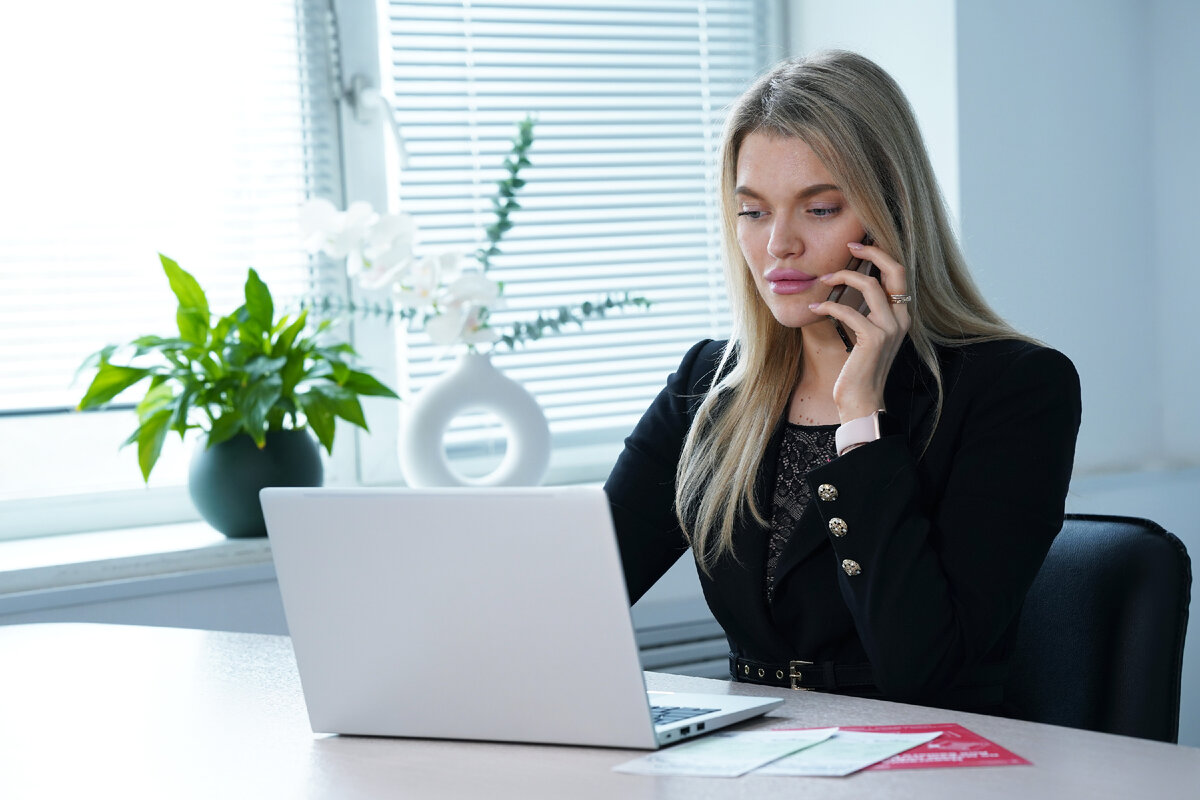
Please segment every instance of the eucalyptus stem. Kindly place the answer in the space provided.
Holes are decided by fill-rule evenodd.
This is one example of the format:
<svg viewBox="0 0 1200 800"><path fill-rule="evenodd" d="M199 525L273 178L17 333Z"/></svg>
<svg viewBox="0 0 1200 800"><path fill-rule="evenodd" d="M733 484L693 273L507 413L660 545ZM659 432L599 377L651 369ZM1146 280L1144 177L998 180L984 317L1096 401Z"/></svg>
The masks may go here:
<svg viewBox="0 0 1200 800"><path fill-rule="evenodd" d="M499 244L505 233L514 226L509 215L522 207L515 198L518 191L525 186L526 181L519 177L521 169L532 164L527 156L533 142L533 129L535 122L531 114L518 123L518 133L514 139L510 154L505 160L503 164L509 175L497 181L497 195L491 200L496 220L485 229L488 245L479 249L475 253L477 261L485 272L491 267L491 257L500 254Z"/></svg>
<svg viewBox="0 0 1200 800"><path fill-rule="evenodd" d="M575 305L565 305L548 314L539 313L535 319L529 322L518 321L512 324L510 333L501 335L498 341L511 349L526 341L535 341L550 333L561 333L564 326L572 324L582 327L585 320L591 318L604 317L609 310L619 310L629 307L649 308L651 304L645 297L633 296L626 292L621 296L609 295L599 302L586 301Z"/></svg>

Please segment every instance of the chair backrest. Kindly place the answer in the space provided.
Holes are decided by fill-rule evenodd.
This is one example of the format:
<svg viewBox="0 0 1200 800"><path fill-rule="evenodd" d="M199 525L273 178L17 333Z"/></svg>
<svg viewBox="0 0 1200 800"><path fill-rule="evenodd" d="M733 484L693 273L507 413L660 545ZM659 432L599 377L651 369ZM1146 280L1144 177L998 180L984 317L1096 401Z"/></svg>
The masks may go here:
<svg viewBox="0 0 1200 800"><path fill-rule="evenodd" d="M1191 585L1191 563L1181 540L1153 522L1137 518L1073 514L1068 516L1031 588L1022 611L1005 694L1017 716L1034 721L1171 742L1178 738L1181 671Z"/></svg>

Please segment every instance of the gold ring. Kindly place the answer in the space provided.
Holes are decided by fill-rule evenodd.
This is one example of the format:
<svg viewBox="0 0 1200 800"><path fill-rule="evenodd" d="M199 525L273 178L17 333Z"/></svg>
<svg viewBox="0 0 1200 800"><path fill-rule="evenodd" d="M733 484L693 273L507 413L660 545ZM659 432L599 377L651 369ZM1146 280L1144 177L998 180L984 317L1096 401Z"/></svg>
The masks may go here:
<svg viewBox="0 0 1200 800"><path fill-rule="evenodd" d="M907 304L912 302L912 294L891 294L889 297L891 304Z"/></svg>

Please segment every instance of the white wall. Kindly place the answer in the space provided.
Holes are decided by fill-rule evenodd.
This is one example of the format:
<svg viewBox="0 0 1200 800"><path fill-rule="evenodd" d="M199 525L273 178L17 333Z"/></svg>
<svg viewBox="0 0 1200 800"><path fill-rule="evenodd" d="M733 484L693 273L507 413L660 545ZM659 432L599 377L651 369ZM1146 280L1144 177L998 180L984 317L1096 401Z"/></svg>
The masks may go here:
<svg viewBox="0 0 1200 800"><path fill-rule="evenodd" d="M986 295L1017 327L1047 341L1071 357L1082 377L1084 410L1076 464L1079 471L1136 469L1160 462L1162 456L1158 303L1162 290L1155 265L1151 95L1152 73L1148 49L1148 5L1136 0L1013 0L1003 3L960 3L958 11L958 54L963 241L970 263Z"/></svg>
<svg viewBox="0 0 1200 800"><path fill-rule="evenodd" d="M960 206L959 189L958 115L955 61L955 0L908 0L900 4L892 0L841 0L837 2L794 0L788 15L792 53L798 55L821 49L841 48L857 51L877 62L900 84L914 108L934 167L951 213L957 218Z"/></svg>
<svg viewBox="0 0 1200 800"><path fill-rule="evenodd" d="M1200 419L1197 415L1197 400L1200 396L1200 334L1196 327L1197 312L1191 298L1200 298L1200 257L1195 252L1196 232L1200 227L1200 103L1200 49L1195 44L1200 31L1200 4L1192 0L1155 0L1150 16L1148 56L1153 76L1151 99L1154 125L1151 138L1154 193L1155 248L1152 257L1157 270L1156 311L1159 317L1155 347L1160 353L1164 439L1163 456L1170 462L1196 463L1200 458Z"/></svg>

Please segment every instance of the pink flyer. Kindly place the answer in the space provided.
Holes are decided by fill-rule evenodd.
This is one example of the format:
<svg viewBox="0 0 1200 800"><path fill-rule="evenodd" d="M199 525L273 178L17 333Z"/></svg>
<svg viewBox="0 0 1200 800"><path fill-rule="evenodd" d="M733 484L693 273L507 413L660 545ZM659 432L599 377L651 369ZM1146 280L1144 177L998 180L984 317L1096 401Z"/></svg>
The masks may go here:
<svg viewBox="0 0 1200 800"><path fill-rule="evenodd" d="M1002 747L955 723L879 726L839 726L841 730L886 733L926 733L941 730L941 735L935 739L868 767L864 770L884 770L987 766L1030 765L1030 761Z"/></svg>
<svg viewBox="0 0 1200 800"><path fill-rule="evenodd" d="M957 724L943 724L845 727L847 730L904 733L918 733L941 730L942 735L931 741L871 766L869 770L917 769L925 768L1017 765L1027 765L1032 762Z"/></svg>

